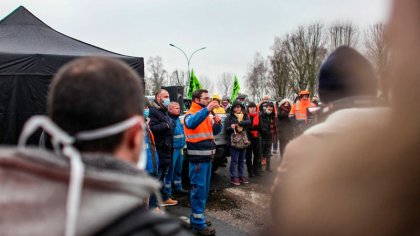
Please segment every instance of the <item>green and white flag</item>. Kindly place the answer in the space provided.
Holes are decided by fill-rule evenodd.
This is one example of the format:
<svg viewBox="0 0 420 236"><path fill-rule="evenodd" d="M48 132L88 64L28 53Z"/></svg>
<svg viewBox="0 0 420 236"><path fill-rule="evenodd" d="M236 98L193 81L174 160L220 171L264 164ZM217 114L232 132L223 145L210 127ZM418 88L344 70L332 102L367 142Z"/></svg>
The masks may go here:
<svg viewBox="0 0 420 236"><path fill-rule="evenodd" d="M236 99L237 95L238 94L240 90L240 86L237 78L235 74L233 88L232 93L231 100L232 104Z"/></svg>
<svg viewBox="0 0 420 236"><path fill-rule="evenodd" d="M188 98L192 99L192 94L195 90L199 89L203 88L202 87L198 79L195 75L193 70L192 69L190 79L189 81L188 90L187 94Z"/></svg>

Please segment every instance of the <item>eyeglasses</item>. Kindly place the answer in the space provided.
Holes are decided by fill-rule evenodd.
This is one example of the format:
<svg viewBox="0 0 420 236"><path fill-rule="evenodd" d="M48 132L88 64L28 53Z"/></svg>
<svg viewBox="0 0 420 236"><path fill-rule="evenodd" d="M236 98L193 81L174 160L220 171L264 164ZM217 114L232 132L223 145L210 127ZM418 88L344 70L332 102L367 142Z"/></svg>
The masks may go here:
<svg viewBox="0 0 420 236"><path fill-rule="evenodd" d="M205 97L203 98L199 98L202 100L210 100L210 97Z"/></svg>

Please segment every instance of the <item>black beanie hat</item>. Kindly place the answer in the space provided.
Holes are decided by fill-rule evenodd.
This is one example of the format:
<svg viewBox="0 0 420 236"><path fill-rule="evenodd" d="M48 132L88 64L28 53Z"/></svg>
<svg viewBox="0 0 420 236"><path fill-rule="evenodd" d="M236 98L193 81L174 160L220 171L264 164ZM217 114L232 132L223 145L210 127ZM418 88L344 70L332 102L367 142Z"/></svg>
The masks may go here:
<svg viewBox="0 0 420 236"><path fill-rule="evenodd" d="M328 56L327 60L323 63L318 74L318 93L322 102L326 103L347 97L366 95L367 96L376 96L377 84L373 70L373 69L369 61L353 48L346 46L340 46Z"/></svg>
<svg viewBox="0 0 420 236"><path fill-rule="evenodd" d="M248 103L248 107L257 107L255 102L252 102L252 101Z"/></svg>

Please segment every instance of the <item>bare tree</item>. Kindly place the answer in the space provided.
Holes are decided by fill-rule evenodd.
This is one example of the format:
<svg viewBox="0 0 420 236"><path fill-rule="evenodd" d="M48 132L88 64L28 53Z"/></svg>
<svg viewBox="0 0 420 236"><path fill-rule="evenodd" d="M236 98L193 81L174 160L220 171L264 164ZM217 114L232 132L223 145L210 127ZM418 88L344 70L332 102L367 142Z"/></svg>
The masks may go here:
<svg viewBox="0 0 420 236"><path fill-rule="evenodd" d="M273 55L268 57L268 61L270 66L269 73L269 79L268 84L269 92L272 97L277 100L283 98L288 97L290 90L288 85L290 78L290 63L284 43L282 39L277 36L273 45L271 48L273 52Z"/></svg>
<svg viewBox="0 0 420 236"><path fill-rule="evenodd" d="M332 51L338 47L344 45L346 45L353 48L357 47L359 37L359 33L358 29L353 23L349 22L345 23L341 22L337 22L332 25L328 28L329 33L330 49Z"/></svg>
<svg viewBox="0 0 420 236"><path fill-rule="evenodd" d="M316 76L320 66L325 57L327 51L325 47L325 37L323 37L323 25L318 23L317 24L313 24L306 27L300 26L297 31L290 35L285 36L284 44L290 63L291 78L289 81L289 86L296 94L303 90L308 89L313 93L315 93L316 83Z"/></svg>
<svg viewBox="0 0 420 236"><path fill-rule="evenodd" d="M152 94L163 86L165 85L165 80L167 76L167 73L163 65L162 59L159 55L155 57L149 57L147 64L146 86L147 95L148 94Z"/></svg>
<svg viewBox="0 0 420 236"><path fill-rule="evenodd" d="M370 60L373 64L377 75L379 79L379 86L385 99L388 100L388 84L386 80L386 76L389 72L390 58L390 53L389 46L386 40L384 32L385 31L385 27L382 23L378 23L369 27L369 29L365 31L365 46L367 51L367 55Z"/></svg>
<svg viewBox="0 0 420 236"><path fill-rule="evenodd" d="M199 77L199 81L202 86L202 88L208 90L210 94L214 91L214 85L213 83L208 76L202 75Z"/></svg>
<svg viewBox="0 0 420 236"><path fill-rule="evenodd" d="M246 77L247 87L248 90L250 94L248 96L255 100L253 101L260 101L263 95L268 93L269 92L268 85L268 72L267 63L260 53L256 53L254 57L254 61L253 62L249 67L248 72Z"/></svg>
<svg viewBox="0 0 420 236"><path fill-rule="evenodd" d="M172 85L181 86L186 86L186 84L188 76L188 72L180 70L174 70L169 77L169 85L174 86Z"/></svg>
<svg viewBox="0 0 420 236"><path fill-rule="evenodd" d="M218 77L217 84L217 88L223 97L224 96L226 95L230 97L233 87L233 77L234 77L233 73L228 72L224 72Z"/></svg>

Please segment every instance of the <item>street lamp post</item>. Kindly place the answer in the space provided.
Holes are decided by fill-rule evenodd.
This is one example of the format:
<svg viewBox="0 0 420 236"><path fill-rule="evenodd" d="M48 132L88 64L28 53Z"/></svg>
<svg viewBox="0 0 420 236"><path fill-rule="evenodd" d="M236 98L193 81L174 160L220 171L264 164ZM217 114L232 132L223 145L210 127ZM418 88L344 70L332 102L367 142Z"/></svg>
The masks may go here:
<svg viewBox="0 0 420 236"><path fill-rule="evenodd" d="M184 55L187 61L188 70L188 74L187 85L188 87L188 83L191 75L190 72L190 62L193 55L199 51L202 50L206 49L206 47L203 47L196 50L188 57L187 55L182 49L175 45L171 43L172 44L168 44L171 46L176 48L181 51Z"/></svg>

